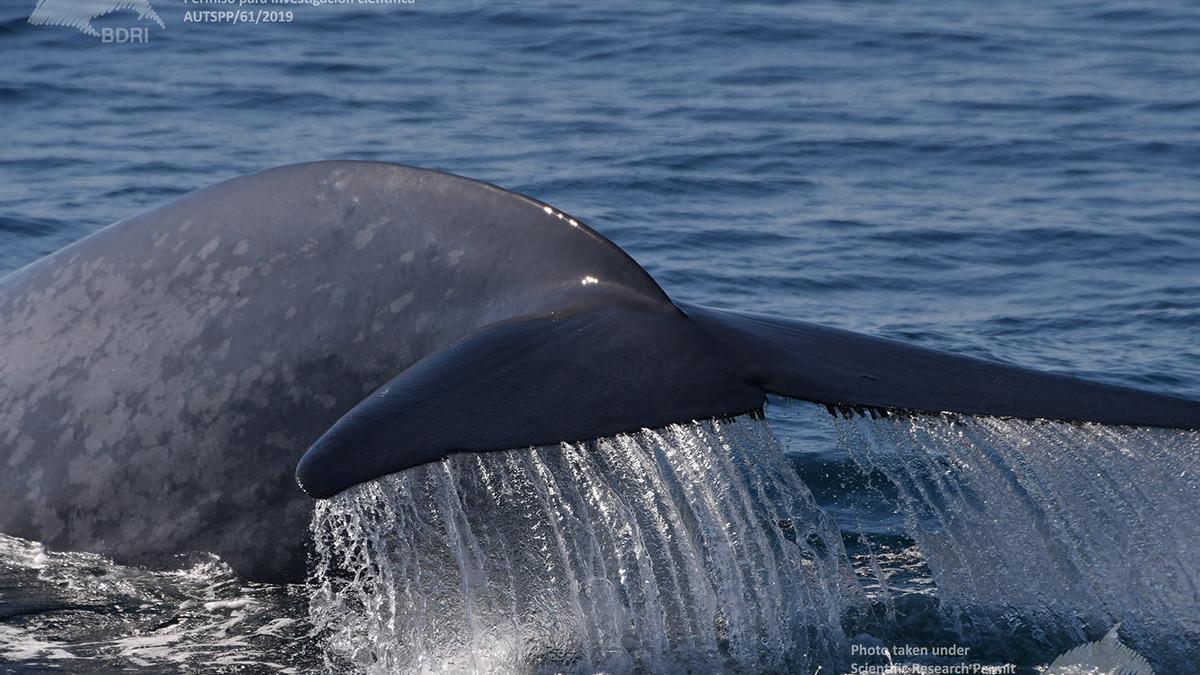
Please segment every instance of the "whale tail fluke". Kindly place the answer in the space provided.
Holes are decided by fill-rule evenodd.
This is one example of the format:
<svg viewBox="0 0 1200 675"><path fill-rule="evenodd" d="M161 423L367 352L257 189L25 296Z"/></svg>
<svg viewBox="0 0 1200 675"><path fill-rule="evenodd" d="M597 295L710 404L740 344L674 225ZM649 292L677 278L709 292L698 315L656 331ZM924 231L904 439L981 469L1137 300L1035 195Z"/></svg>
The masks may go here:
<svg viewBox="0 0 1200 675"><path fill-rule="evenodd" d="M681 422L747 413L763 407L763 390L746 381L679 312L669 305L590 304L550 314L505 321L477 332L416 363L350 411L305 454L297 468L297 481L310 496L323 499L361 482L440 459L453 452L479 452L589 440Z"/></svg>
<svg viewBox="0 0 1200 675"><path fill-rule="evenodd" d="M418 362L350 411L305 454L297 468L297 480L309 495L323 499L364 481L440 459L454 452L478 452L587 440L687 421L746 413L762 408L766 392L827 405L833 414L872 413L883 409L918 414L954 413L1137 426L1200 428L1200 403L921 348L889 340L801 322L688 305L646 304L602 296L562 311L501 322L481 330Z"/></svg>
<svg viewBox="0 0 1200 675"><path fill-rule="evenodd" d="M464 451L479 452L587 440L694 420L737 415L761 408L767 392L824 404L835 412L888 409L917 413L954 413L1156 427L1200 428L1200 403L921 348L897 342L786 319L674 303L632 258L597 232L547 204L493 186L450 175L399 166L336 162L277 169L224 187L253 197L277 184L354 185L361 214L371 202L390 232L421 233L416 242L401 240L420 288L452 288L460 299L451 312L433 303L422 307L426 316L445 314L425 350L386 385L350 410L312 446L297 465L296 480L313 497L329 497L352 485ZM358 234L374 236L373 223Z"/></svg>
<svg viewBox="0 0 1200 675"><path fill-rule="evenodd" d="M908 345L904 343L798 321L683 304L681 308L731 354L766 392L824 404L836 410L891 409L919 413L955 412L965 414L1121 425L1193 429L1200 428L1200 402L1111 385Z"/></svg>

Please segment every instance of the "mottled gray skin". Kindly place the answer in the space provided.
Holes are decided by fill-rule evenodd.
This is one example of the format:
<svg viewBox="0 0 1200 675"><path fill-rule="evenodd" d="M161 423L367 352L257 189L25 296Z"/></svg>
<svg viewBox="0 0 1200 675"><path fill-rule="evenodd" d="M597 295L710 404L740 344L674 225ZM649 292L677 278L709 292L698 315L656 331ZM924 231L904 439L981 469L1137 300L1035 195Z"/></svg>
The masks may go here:
<svg viewBox="0 0 1200 675"><path fill-rule="evenodd" d="M102 552L122 562L159 565L174 552L215 551L247 579L301 579L311 502L292 476L298 459L345 411L420 358L495 320L550 310L566 296L613 291L666 299L648 275L610 242L543 204L467 179L397 165L351 162L324 162L275 169L218 184L112 226L0 280L0 531L44 542L50 548Z"/></svg>

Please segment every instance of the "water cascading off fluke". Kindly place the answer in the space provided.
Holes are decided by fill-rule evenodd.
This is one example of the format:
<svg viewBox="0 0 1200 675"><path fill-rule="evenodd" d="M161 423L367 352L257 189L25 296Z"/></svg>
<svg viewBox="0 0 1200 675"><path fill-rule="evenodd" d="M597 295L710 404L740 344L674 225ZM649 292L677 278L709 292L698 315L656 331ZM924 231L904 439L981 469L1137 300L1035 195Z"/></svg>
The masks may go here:
<svg viewBox="0 0 1200 675"><path fill-rule="evenodd" d="M847 649L840 622L846 606L861 598L836 527L792 470L764 420L744 416L735 420L699 422L590 442L483 454L459 455L369 482L318 505L313 522L317 566L311 578L311 618L326 638L327 665L374 671L680 671L684 669L805 672L834 666Z"/></svg>
<svg viewBox="0 0 1200 675"><path fill-rule="evenodd" d="M872 417L851 414L834 417L838 442L865 475L883 477L876 498L892 495L907 532L931 572L941 617L950 631L980 654L991 644L1008 658L1044 664L1059 651L1098 638L1120 621L1122 634L1162 672L1196 672L1200 667L1200 508L1196 507L1200 486L1200 432L949 415L935 416L884 413Z"/></svg>

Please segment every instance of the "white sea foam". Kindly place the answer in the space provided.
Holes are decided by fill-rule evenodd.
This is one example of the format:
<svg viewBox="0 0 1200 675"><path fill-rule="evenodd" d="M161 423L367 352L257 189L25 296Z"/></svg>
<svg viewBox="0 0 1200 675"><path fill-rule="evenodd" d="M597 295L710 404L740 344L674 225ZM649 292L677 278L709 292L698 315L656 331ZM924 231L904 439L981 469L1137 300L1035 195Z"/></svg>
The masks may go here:
<svg viewBox="0 0 1200 675"><path fill-rule="evenodd" d="M172 571L151 571L117 564L95 554L48 552L38 543L0 534L0 672L16 665L21 670L53 669L74 672L210 672L214 669L267 669L280 672L310 671L315 664L307 660L309 626L303 619L304 589L241 582L215 555L197 555Z"/></svg>
<svg viewBox="0 0 1200 675"><path fill-rule="evenodd" d="M69 650L69 645L55 641L45 641L30 632L18 628L0 624L0 663L7 662L19 663L25 661L51 661L76 658Z"/></svg>

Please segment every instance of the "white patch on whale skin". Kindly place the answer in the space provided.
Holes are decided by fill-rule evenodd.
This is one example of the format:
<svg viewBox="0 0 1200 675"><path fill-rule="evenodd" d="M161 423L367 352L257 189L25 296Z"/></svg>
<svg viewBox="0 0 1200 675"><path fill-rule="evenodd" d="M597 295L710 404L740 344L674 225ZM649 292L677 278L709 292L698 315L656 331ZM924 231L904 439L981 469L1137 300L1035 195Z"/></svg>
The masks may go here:
<svg viewBox="0 0 1200 675"><path fill-rule="evenodd" d="M363 250L374 238L379 228L388 223L388 219L384 218L368 224L355 235L353 243L356 250Z"/></svg>
<svg viewBox="0 0 1200 675"><path fill-rule="evenodd" d="M433 312L421 312L417 317L413 324L414 329L417 331L421 331L425 329L433 318Z"/></svg>
<svg viewBox="0 0 1200 675"><path fill-rule="evenodd" d="M216 351L216 358L222 360L228 357L232 343L232 337L226 337L222 342Z"/></svg>
<svg viewBox="0 0 1200 675"><path fill-rule="evenodd" d="M23 462L32 450L34 446L33 440L27 436L22 436L16 444L16 449L9 458L8 466L13 469Z"/></svg>
<svg viewBox="0 0 1200 675"><path fill-rule="evenodd" d="M198 254L203 261L205 261L217 250L217 246L221 245L221 237L215 237L210 239L208 244L206 244L200 250Z"/></svg>
<svg viewBox="0 0 1200 675"><path fill-rule="evenodd" d="M407 306L412 302L415 296L411 291L403 296L393 301L389 305L389 311L394 314L398 314Z"/></svg>

